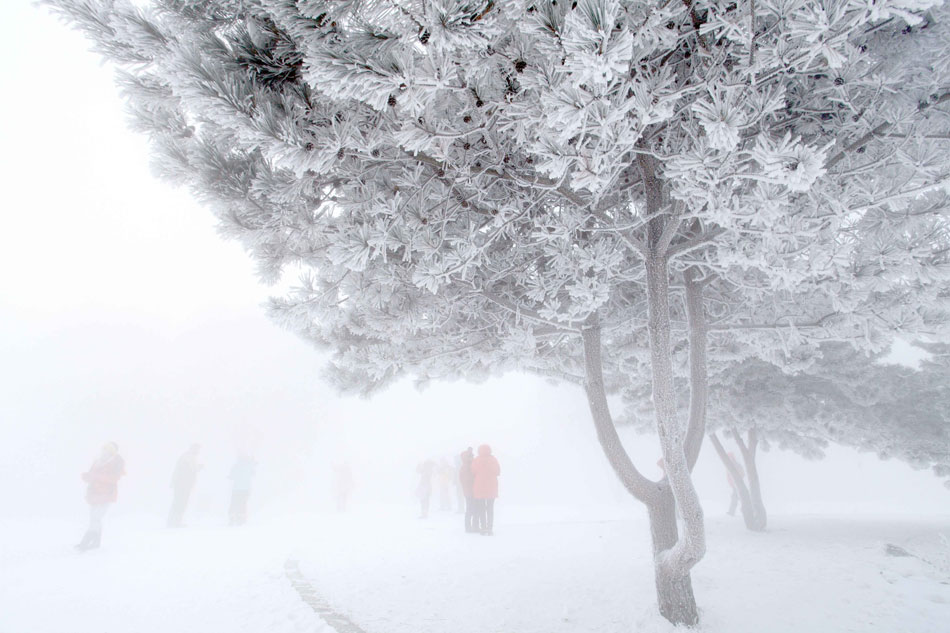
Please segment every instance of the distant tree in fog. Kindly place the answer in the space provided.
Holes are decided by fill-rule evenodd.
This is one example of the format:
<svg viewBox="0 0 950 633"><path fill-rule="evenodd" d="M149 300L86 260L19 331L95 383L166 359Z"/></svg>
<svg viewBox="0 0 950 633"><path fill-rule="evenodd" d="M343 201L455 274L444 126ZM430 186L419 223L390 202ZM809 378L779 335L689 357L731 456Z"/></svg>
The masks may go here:
<svg viewBox="0 0 950 633"><path fill-rule="evenodd" d="M720 459L735 481L747 527L753 530L766 529L767 517L756 462L758 448L779 447L811 459L822 457L824 448L830 443L876 453L881 458L897 458L917 468L931 468L938 477L950 477L950 357L947 345L923 345L933 353L918 369L880 362L883 354L868 355L845 344L823 344L809 365L789 374L777 366L755 359L716 368L710 378L708 435ZM720 433L736 442L747 476L747 485L729 460Z"/></svg>
<svg viewBox="0 0 950 633"><path fill-rule="evenodd" d="M340 386L370 392L407 373L422 379L479 375L519 368L583 383L603 450L628 491L647 506L651 522L660 613L675 624L699 621L689 573L706 552L703 516L690 475L704 436L708 352L780 363L805 362L819 341L838 340L880 350L894 330L915 331L942 326L945 276L950 80L947 25L940 0L757 2L649 3L620 0L534 1L154 0L143 10L124 0L51 0L124 70L118 75L138 127L152 137L161 174L186 184L215 210L226 234L239 238L258 261L265 280L299 268L301 285L271 306L276 319L330 352ZM655 483L638 471L617 436L605 395L648 375L666 477ZM673 361L686 355L687 414L677 404Z"/></svg>

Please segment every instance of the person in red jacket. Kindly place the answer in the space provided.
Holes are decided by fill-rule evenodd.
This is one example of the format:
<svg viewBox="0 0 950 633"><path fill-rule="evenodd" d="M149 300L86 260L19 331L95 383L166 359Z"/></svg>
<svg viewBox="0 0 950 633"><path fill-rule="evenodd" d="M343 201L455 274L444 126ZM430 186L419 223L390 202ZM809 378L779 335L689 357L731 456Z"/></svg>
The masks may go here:
<svg viewBox="0 0 950 633"><path fill-rule="evenodd" d="M125 474L124 461L118 453L118 446L113 442L108 442L103 447L100 455L93 463L89 470L82 474L83 481L87 482L86 500L90 506L90 517L89 526L82 540L75 548L81 551L98 548L101 541L102 519L109 505L117 500L117 482Z"/></svg>
<svg viewBox="0 0 950 633"><path fill-rule="evenodd" d="M465 499L465 531L469 533L474 533L478 531L477 523L478 523L476 508L476 503L473 492L474 482L474 475L472 471L472 463L474 459L474 450L470 447L464 451L460 455L461 464L459 468L459 483Z"/></svg>
<svg viewBox="0 0 950 633"><path fill-rule="evenodd" d="M473 495L476 502L478 530L484 535L493 535L494 502L498 495L498 477L500 473L500 466L498 461L492 454L490 446L486 445L481 445L478 450L478 456L472 461L471 468L473 476Z"/></svg>

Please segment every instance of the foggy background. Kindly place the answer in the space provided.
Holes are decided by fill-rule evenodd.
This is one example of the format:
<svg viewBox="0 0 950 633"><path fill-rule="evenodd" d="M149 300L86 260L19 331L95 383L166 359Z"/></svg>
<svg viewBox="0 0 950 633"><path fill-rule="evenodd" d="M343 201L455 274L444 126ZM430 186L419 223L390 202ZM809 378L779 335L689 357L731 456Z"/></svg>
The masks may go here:
<svg viewBox="0 0 950 633"><path fill-rule="evenodd" d="M404 382L368 401L339 397L317 379L322 359L306 344L271 324L260 307L270 291L257 283L253 266L237 244L223 242L215 233L212 214L150 175L145 139L125 129L125 117L108 68L97 66L85 40L24 1L0 25L0 45L9 60L3 82L27 97L0 99L0 176L5 194L0 229L0 466L0 518L62 518L81 526L87 512L80 478L107 439L117 442L127 467L112 514L154 516L155 525L163 523L171 500L170 478L176 459L193 441L202 444L202 464L188 517L224 524L229 492L228 470L239 450L249 451L259 462L249 516L332 510L332 464L348 460L354 476L353 508L383 503L408 516L417 513L415 464L426 458L452 457L467 446L490 443L502 466L499 518L508 508L534 506L559 507L581 514L594 507L641 513L617 482L599 448L582 390L523 375L509 375L482 383L436 384L421 392ZM814 463L775 450L759 457L765 500L772 514L816 512L898 514L949 513L947 490L930 472L832 447L826 460ZM696 470L695 482L708 515L724 514L730 494L724 471L713 451L705 446ZM634 461L647 476L658 478L656 439L623 432Z"/></svg>

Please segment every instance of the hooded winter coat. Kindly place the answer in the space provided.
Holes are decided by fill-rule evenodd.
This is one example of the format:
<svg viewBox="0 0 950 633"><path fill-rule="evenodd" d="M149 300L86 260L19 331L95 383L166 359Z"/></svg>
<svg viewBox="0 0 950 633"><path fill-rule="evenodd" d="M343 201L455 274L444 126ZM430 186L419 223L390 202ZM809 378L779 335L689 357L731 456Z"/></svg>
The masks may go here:
<svg viewBox="0 0 950 633"><path fill-rule="evenodd" d="M498 497L498 477L500 473L500 466L498 460L492 455L490 445L481 445L478 450L478 456L472 461L471 468L473 475L473 496L477 499L494 499Z"/></svg>
<svg viewBox="0 0 950 633"><path fill-rule="evenodd" d="M115 502L117 498L117 482L125 474L124 461L117 453L105 458L101 457L95 461L87 472L82 474L82 479L88 484L87 488L86 499L90 505L100 505Z"/></svg>

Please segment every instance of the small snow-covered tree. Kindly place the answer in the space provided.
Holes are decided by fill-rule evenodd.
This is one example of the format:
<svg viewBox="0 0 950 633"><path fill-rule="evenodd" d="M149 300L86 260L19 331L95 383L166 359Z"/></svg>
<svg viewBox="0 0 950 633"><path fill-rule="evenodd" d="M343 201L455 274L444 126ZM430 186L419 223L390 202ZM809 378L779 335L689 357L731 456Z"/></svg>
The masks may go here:
<svg viewBox="0 0 950 633"><path fill-rule="evenodd" d="M583 381L604 452L628 490L646 505L651 521L660 612L676 624L698 622L689 573L705 552L703 517L690 476L704 434L707 347L740 341L755 354L773 356L828 336L883 346L885 330L916 330L936 320L945 255L935 244L942 234L947 193L950 84L945 11L938 0L769 0L745 4L724 2L389 0L51 0L117 62L137 125L153 138L162 174L188 184L215 208L226 231L244 241L270 280L290 266L304 269L301 287L273 305L278 318L332 353L340 382L368 390L406 372L425 378L483 373L517 367ZM655 420L668 478L656 483L643 476L620 445L605 397L636 361L650 369ZM689 412L681 417L675 397L673 359L681 318L689 357ZM674 518L674 504L683 511L683 535Z"/></svg>
<svg viewBox="0 0 950 633"><path fill-rule="evenodd" d="M777 366L754 358L735 365L725 364L712 372L708 435L717 453L736 484L747 528L758 531L766 528L767 516L757 471L757 448L761 445L790 450L808 458L821 458L828 443L874 452L882 458L895 457L917 468L930 467L937 476L950 476L950 374L950 364L942 354L946 346L927 346L934 352L931 358L922 362L919 370L882 362L883 354L868 355L847 345L825 343L820 348L820 353L801 369L788 373ZM732 437L739 449L748 479L748 486L728 458L728 452L716 432Z"/></svg>

